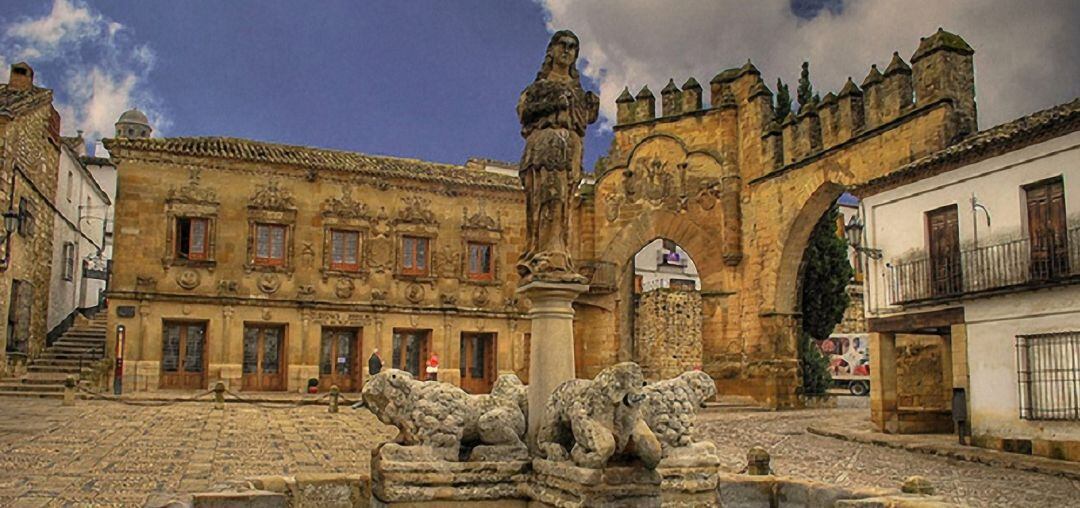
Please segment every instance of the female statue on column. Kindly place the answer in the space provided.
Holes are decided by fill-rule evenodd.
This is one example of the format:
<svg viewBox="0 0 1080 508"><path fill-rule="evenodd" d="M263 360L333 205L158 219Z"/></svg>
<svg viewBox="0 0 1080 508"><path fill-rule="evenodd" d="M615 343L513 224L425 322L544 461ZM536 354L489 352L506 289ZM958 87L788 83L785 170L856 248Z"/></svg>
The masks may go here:
<svg viewBox="0 0 1080 508"><path fill-rule="evenodd" d="M587 126L597 120L599 101L595 94L583 90L576 64L579 48L577 36L573 32L564 30L555 33L549 42L543 64L534 81L522 93L517 109L526 144L518 172L526 193L527 223L526 248L516 266L524 284L535 281L584 283L586 279L575 271L569 250L571 226L571 198L581 179L582 171L583 139Z"/></svg>

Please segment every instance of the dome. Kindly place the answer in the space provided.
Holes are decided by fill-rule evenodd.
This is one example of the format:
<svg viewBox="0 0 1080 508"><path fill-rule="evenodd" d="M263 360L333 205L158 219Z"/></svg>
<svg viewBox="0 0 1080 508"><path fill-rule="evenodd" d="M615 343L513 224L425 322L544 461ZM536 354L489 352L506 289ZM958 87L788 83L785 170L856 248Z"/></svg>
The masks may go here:
<svg viewBox="0 0 1080 508"><path fill-rule="evenodd" d="M148 117L140 111L136 109L130 109L122 114L117 122L118 123L130 123L149 126Z"/></svg>

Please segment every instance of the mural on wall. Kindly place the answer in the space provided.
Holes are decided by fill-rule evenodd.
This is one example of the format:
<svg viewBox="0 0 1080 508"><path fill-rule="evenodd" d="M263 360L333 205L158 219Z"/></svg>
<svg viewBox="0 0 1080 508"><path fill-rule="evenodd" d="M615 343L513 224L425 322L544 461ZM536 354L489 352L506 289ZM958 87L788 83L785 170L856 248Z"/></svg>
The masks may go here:
<svg viewBox="0 0 1080 508"><path fill-rule="evenodd" d="M815 342L821 354L829 359L829 367L830 373L833 377L842 376L869 376L869 359L867 347L867 338L865 334L855 335L835 335L823 340Z"/></svg>

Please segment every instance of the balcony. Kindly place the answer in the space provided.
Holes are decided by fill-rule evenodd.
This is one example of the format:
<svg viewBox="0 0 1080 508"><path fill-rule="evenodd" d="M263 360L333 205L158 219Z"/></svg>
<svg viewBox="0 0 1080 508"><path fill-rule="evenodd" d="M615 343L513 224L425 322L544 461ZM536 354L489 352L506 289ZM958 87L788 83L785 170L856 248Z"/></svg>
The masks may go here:
<svg viewBox="0 0 1080 508"><path fill-rule="evenodd" d="M890 305L912 306L929 304L966 297L1080 282L1080 227L1073 227L1064 231L1032 240L1028 238L961 250L951 255L931 257L925 254L900 262L894 262L887 270L887 298Z"/></svg>

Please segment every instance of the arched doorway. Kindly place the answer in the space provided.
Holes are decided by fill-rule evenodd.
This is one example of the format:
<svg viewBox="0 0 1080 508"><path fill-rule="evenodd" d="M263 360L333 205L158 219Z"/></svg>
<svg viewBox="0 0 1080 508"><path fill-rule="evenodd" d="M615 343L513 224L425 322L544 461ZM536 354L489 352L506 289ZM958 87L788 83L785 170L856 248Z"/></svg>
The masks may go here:
<svg viewBox="0 0 1080 508"><path fill-rule="evenodd" d="M633 282L629 301L634 302L629 313L631 334L630 357L641 366L647 379L654 380L670 378L688 370L701 368L703 360L703 304L701 294L701 281L697 266L687 251L672 240L658 237L640 249L632 258Z"/></svg>

